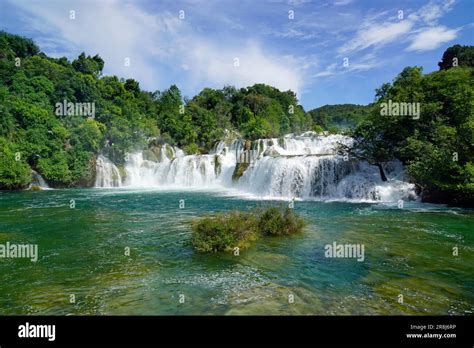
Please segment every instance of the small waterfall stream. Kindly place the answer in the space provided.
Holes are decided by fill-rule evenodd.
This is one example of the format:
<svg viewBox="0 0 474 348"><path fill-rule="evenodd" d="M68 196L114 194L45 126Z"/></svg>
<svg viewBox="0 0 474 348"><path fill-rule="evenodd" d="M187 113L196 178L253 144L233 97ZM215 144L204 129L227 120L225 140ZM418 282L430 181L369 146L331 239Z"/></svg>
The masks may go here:
<svg viewBox="0 0 474 348"><path fill-rule="evenodd" d="M31 171L32 180L29 188L31 189L34 186L38 187L42 189L47 189L51 188L49 186L44 179L39 173L34 170Z"/></svg>

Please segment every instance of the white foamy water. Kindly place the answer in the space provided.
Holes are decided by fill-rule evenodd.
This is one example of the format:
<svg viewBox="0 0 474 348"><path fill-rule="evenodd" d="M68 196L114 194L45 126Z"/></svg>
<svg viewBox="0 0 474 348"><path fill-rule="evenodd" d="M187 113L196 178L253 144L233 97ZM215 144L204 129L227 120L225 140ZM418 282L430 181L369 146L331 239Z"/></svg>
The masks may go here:
<svg viewBox="0 0 474 348"><path fill-rule="evenodd" d="M392 162L385 166L388 182L382 181L377 167L364 162L349 160L335 154L337 143L351 144L353 139L340 135L318 136L310 131L300 136L288 135L279 139L261 139L253 142L251 150L244 152L244 143L240 140L234 140L230 145L220 141L208 155L185 155L183 151L165 144L159 150L155 150L156 156L145 155L145 151L128 154L122 173L112 162L102 155L98 157L96 187L161 188L226 188L247 195L270 198L287 198L395 202L401 199L406 200L415 199L414 185L404 181L403 166L398 162ZM250 161L241 178L231 179L238 161Z"/></svg>
<svg viewBox="0 0 474 348"><path fill-rule="evenodd" d="M44 179L39 173L34 170L31 171L32 181L29 187L35 186L39 187L42 189L50 189L49 185L48 185Z"/></svg>
<svg viewBox="0 0 474 348"><path fill-rule="evenodd" d="M95 187L118 187L122 186L122 179L119 170L115 164L111 162L108 158L102 155L99 155L96 162L96 174Z"/></svg>

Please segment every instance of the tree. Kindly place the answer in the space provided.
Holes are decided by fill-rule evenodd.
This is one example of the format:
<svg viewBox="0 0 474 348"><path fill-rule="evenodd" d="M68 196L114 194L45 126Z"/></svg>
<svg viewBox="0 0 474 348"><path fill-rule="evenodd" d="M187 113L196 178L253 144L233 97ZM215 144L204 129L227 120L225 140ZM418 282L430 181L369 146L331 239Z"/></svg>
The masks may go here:
<svg viewBox="0 0 474 348"><path fill-rule="evenodd" d="M138 96L140 92L140 89L139 84L136 80L132 79L127 79L125 82L124 86L125 90L129 91L130 92L135 96Z"/></svg>
<svg viewBox="0 0 474 348"><path fill-rule="evenodd" d="M472 205L474 201L474 183L472 173L472 160L474 156L474 103L474 69L470 66L464 65L454 69L445 69L425 75L422 74L421 68L415 67L405 68L391 84L384 84L377 92L377 99L368 118L351 133L354 139L354 147L341 146L340 152L345 151L357 158L365 160L382 168L383 163L398 158L405 164L407 173L421 190L423 199L431 201L465 205ZM396 103L416 102L420 104L420 114L418 118L399 116L381 116L380 107L389 100ZM449 60L449 52L444 57L444 61Z"/></svg>
<svg viewBox="0 0 474 348"><path fill-rule="evenodd" d="M319 125L327 130L334 125L345 129L355 127L369 116L371 105L341 104L336 105L325 105L307 112L311 115L313 123Z"/></svg>
<svg viewBox="0 0 474 348"><path fill-rule="evenodd" d="M458 66L474 67L474 46L467 46L455 45L448 48L443 54L442 60L438 64L440 70L447 70L452 68Z"/></svg>
<svg viewBox="0 0 474 348"><path fill-rule="evenodd" d="M31 39L16 35L0 31L0 52L4 52L9 50L13 53L15 57L24 58L33 56L39 54L39 48Z"/></svg>
<svg viewBox="0 0 474 348"><path fill-rule="evenodd" d="M104 62L102 58L98 55L92 56L86 56L83 51L72 63L72 65L75 70L84 74L90 74L96 76L100 76L102 72L104 66Z"/></svg>
<svg viewBox="0 0 474 348"><path fill-rule="evenodd" d="M5 138L0 137L0 189L14 189L25 188L31 181L31 169L25 161L25 159L21 156L21 152Z"/></svg>

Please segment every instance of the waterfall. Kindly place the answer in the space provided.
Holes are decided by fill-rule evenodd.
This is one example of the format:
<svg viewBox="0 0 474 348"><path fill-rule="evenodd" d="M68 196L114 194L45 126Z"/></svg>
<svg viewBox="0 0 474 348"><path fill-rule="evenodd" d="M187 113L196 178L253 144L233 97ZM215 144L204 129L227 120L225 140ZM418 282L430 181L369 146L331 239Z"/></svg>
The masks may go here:
<svg viewBox="0 0 474 348"><path fill-rule="evenodd" d="M49 187L45 180L44 179L39 173L34 170L31 171L32 180L30 185L29 188L30 189L34 186L38 187L42 189L49 189Z"/></svg>
<svg viewBox="0 0 474 348"><path fill-rule="evenodd" d="M320 136L313 132L308 132L301 135L287 135L281 138L267 139L260 139L247 144L239 138L229 143L220 140L209 154L201 155L187 155L181 150L166 144L146 150L128 154L125 162L123 179L115 165L102 155L98 157L96 187L126 187L203 188L233 188L245 194L261 197L289 199L293 198L331 200L388 201L393 202L402 199L415 199L414 186L404 180L403 165L397 161L387 164L385 168L388 181L381 180L378 168L367 163L346 158L336 154L336 146L340 143L351 145L352 139L342 135L334 135Z"/></svg>
<svg viewBox="0 0 474 348"><path fill-rule="evenodd" d="M227 179L231 177L235 165L235 161L226 161L225 156L215 154L203 155L183 155L172 158L174 159L165 158L158 162L144 159L142 151L128 155L125 167L127 175L125 181L124 186L135 187L154 187L165 186L178 188L183 186L190 187L200 187L221 186Z"/></svg>
<svg viewBox="0 0 474 348"><path fill-rule="evenodd" d="M320 156L296 156L264 157L246 170L237 185L239 189L264 197L298 198L309 199L334 200L379 201L395 202L401 199L408 200L415 199L414 185L395 178L403 173L400 162L393 162L386 170L389 181L382 182L378 169L365 163L345 159L341 156L328 155Z"/></svg>
<svg viewBox="0 0 474 348"><path fill-rule="evenodd" d="M122 178L119 170L115 164L106 157L102 155L99 155L96 162L96 174L95 187L103 187L107 188L114 187L118 187L122 186Z"/></svg>

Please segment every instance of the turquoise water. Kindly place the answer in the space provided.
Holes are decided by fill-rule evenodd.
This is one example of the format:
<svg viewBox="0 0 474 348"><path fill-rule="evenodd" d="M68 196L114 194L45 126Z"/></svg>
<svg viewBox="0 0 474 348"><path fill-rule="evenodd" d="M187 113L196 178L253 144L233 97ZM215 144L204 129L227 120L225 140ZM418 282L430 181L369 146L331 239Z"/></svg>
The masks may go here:
<svg viewBox="0 0 474 348"><path fill-rule="evenodd" d="M37 263L24 259L0 258L0 314L115 315L249 314L264 315L300 314L304 315L472 314L474 309L474 211L418 203L406 204L402 210L395 206L362 203L320 202L308 201L295 203L295 210L309 222L304 233L296 236L263 238L238 256L231 254L202 254L195 252L190 244L189 220L207 213L236 209L249 210L278 202L259 201L228 196L220 192L182 192L87 189L81 190L52 190L33 192L0 192L0 243L38 243L39 255ZM324 245L334 243L356 243L365 245L365 261L359 262L352 258L325 258ZM179 199L185 199L185 209L179 209ZM459 255L453 257L453 247L458 247ZM71 199L75 201L76 208L70 209ZM70 303L70 294L75 296L75 303ZM125 255L126 247L130 248L130 256ZM401 293L404 303L398 302ZM295 299L290 304L289 295Z"/></svg>

